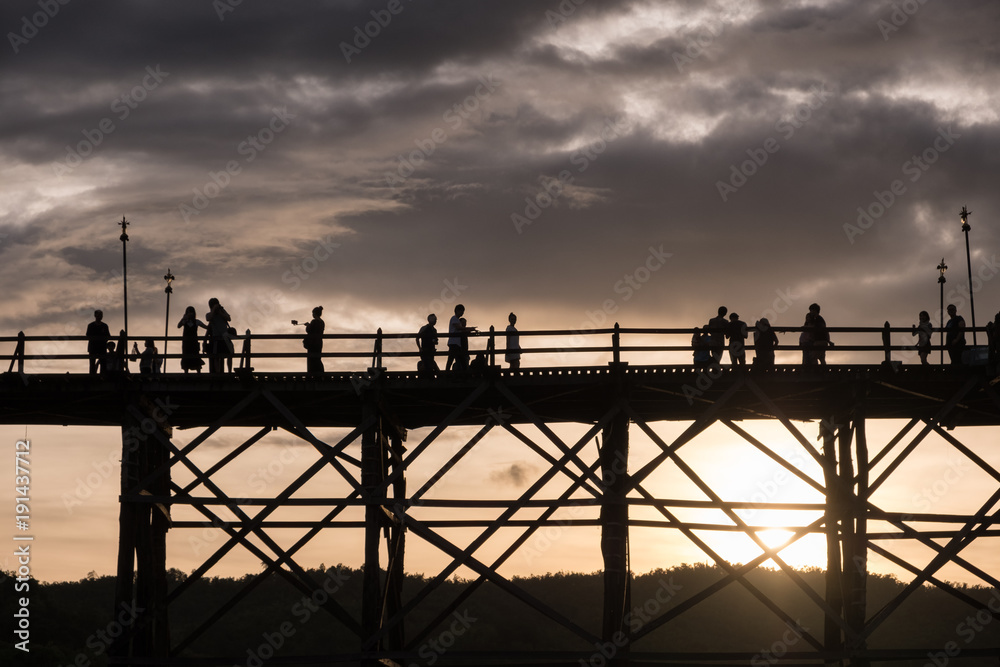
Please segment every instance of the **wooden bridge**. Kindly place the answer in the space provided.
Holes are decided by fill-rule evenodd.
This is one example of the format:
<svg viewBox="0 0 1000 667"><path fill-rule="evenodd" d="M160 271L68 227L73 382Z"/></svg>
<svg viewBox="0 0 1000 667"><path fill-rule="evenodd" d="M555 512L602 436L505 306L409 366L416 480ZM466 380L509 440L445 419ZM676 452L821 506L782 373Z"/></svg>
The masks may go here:
<svg viewBox="0 0 1000 667"><path fill-rule="evenodd" d="M958 437L972 429L1000 427L1000 406L995 365L919 366L910 346L890 344L892 335L909 335L909 329L874 328L830 329L873 342L836 346L831 354L851 358L850 365L695 368L689 363L656 363L658 357L691 358L690 329L622 329L590 331L611 345L524 346L524 368L513 372L496 364L504 345L491 333L480 338L488 363L483 372L421 377L415 372L414 334L327 335L325 359L338 367L319 378L279 368L306 364L295 336L244 336L234 372L222 374L91 375L61 370L65 365L86 369L83 337L60 338L58 350L32 353L53 339L23 335L0 340L15 347L0 385L0 424L120 425L123 439L116 605L134 604L143 611L110 650L112 665L230 665L247 663L247 655L213 655L200 640L262 581L275 575L314 600L325 589L295 557L322 530L362 530L363 553L330 554L335 560L364 562L361 603L322 593L325 622L350 631L353 644L332 646L328 655L276 656L268 664L430 665L417 649L482 585L495 586L576 639L574 647L556 651L480 651L469 645L432 656L439 665L756 665L760 653L651 651L643 642L728 586L743 587L782 627L795 628L802 642L765 664L863 665L946 654L947 646L872 646L872 637L918 587L933 585L969 610L996 619L996 609L940 576L943 566L957 567L984 586L1000 589L1000 572L985 571L962 555L975 540L995 539L1000 490L976 499L965 513L924 512L879 506L872 497L935 434L995 483L1000 476L984 454ZM574 525L599 526L604 585L599 627L589 627L555 600L538 599L500 570L541 529ZM719 579L638 625L628 616L633 604L629 557L630 531L635 527L653 528L689 539L721 572ZM687 461L683 449L715 424L726 427L743 447L757 452L824 497L822 504L736 501L704 480ZM477 447L491 431L505 432L512 447L525 447L545 462L546 470L514 499L430 498L434 485ZM220 488L215 480L225 468L274 430L294 435L316 458L290 485L265 497ZM234 598L207 612L196 628L180 637L171 632L171 608L231 549L246 548L265 565ZM220 531L220 546L180 584L168 590L168 540L208 527ZM769 560L782 570L823 619L819 627L804 630L786 606L757 587L748 575ZM785 562L781 552L805 535L823 534L828 548L824 590L816 590ZM866 588L868 556L874 552L913 577L898 597L873 608ZM404 595L404 565L408 538L438 549L450 564ZM812 508L820 517L805 525L788 520L789 541L769 546L742 512L749 509L793 513ZM760 556L740 566L727 561L700 536L710 530L743 533L760 548ZM781 424L820 477L743 428L748 419ZM412 619L460 566L476 573L468 591L435 607L432 620L415 628ZM471 427L473 435L439 468L414 479L410 468L458 427ZM700 498L664 497L651 491L649 477L669 463L700 492ZM297 493L319 473L333 469L348 491L334 497L318 498ZM256 429L240 443L217 447L211 466L195 459L220 434L237 426ZM890 547L899 540L920 544L934 553L928 563L915 566ZM326 515L305 521L268 519L280 509L294 506L320 507ZM899 420L900 430L885 442L869 442L868 420ZM512 527L518 535L499 556L481 556L485 542ZM429 507L482 512L469 520L427 518ZM630 447L630 433L651 440L657 453L638 460ZM999 642L962 651L961 659L1000 658ZM571 339L580 331L521 332L522 341ZM653 426L664 421L687 423L679 436L666 440ZM719 519L696 522L683 517L684 508L712 510ZM304 530L297 542L282 545L274 534L285 527ZM466 545L445 536L448 528L464 528L476 536ZM563 423L580 424L583 434L568 440L553 429ZM312 430L334 426L340 439L326 442ZM588 507L590 519L565 518L566 508ZM178 445L174 429L200 429ZM819 437L804 433L803 422L818 422ZM586 357L590 363L561 366L554 361ZM637 517L637 508L652 508L659 519ZM953 628L957 619L941 618L942 627ZM360 458L347 450L360 442ZM407 434L420 429L418 443Z"/></svg>

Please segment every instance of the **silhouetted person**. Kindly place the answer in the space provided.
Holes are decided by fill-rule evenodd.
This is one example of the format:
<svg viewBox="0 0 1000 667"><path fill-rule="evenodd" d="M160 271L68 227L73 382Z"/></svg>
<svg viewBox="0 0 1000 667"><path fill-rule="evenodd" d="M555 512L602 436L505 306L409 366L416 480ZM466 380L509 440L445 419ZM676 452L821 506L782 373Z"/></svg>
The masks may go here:
<svg viewBox="0 0 1000 667"><path fill-rule="evenodd" d="M185 373L192 370L199 374L204 363L200 353L200 343L199 328L207 330L207 325L196 317L196 312L194 306L188 306L176 327L182 329L182 353L181 366Z"/></svg>
<svg viewBox="0 0 1000 667"><path fill-rule="evenodd" d="M225 362L229 372L231 373L233 368L234 348L234 340L238 337L238 333L236 329L232 327L227 327L225 342L224 354Z"/></svg>
<svg viewBox="0 0 1000 667"><path fill-rule="evenodd" d="M107 343L109 342L111 336L107 324L103 322L103 312L95 309L94 314L95 320L87 325L86 335L88 342L89 374L97 374L105 356Z"/></svg>
<svg viewBox="0 0 1000 667"><path fill-rule="evenodd" d="M989 365L993 372L1000 373L1000 368L997 367L1000 362L1000 312L998 312L993 321L987 324L988 353Z"/></svg>
<svg viewBox="0 0 1000 667"><path fill-rule="evenodd" d="M101 362L101 375L110 375L122 370L118 354L115 349L115 343L110 341L106 345L106 351Z"/></svg>
<svg viewBox="0 0 1000 667"><path fill-rule="evenodd" d="M729 340L729 353L731 364L735 366L746 364L745 347L745 342L748 336L746 324L740 320L738 314L734 312L730 314L726 332L726 336Z"/></svg>
<svg viewBox="0 0 1000 667"><path fill-rule="evenodd" d="M820 306L814 303L809 306L809 313L813 316L812 327L812 332L814 363L821 365L826 365L826 349L832 345L827 327L826 321L820 314Z"/></svg>
<svg viewBox="0 0 1000 667"><path fill-rule="evenodd" d="M218 299L213 297L209 301L210 310L206 315L207 328L206 335L206 341L208 345L209 369L210 373L222 373L224 369L224 362L227 357L231 358L231 342L229 338L229 328L230 316L221 304Z"/></svg>
<svg viewBox="0 0 1000 667"><path fill-rule="evenodd" d="M312 375L321 375L326 371L322 360L323 336L325 329L325 323L322 319L323 308L319 306L312 309L312 320L305 325L306 334L303 340L303 345L307 352L307 374Z"/></svg>
<svg viewBox="0 0 1000 667"><path fill-rule="evenodd" d="M707 328L710 340L712 359L712 365L716 366L720 365L725 347L725 335L728 325L726 317L728 310L725 306L720 306L716 317L710 319Z"/></svg>
<svg viewBox="0 0 1000 667"><path fill-rule="evenodd" d="M508 362L510 369L514 371L519 370L521 353L520 352L521 348L519 344L519 335L515 325L518 317L512 312L508 315L509 324L505 329L506 337L506 344L505 361Z"/></svg>
<svg viewBox="0 0 1000 667"><path fill-rule="evenodd" d="M815 318L811 312L807 312L799 339L799 346L802 350L802 365L810 365L815 363L815 356L813 353L813 334Z"/></svg>
<svg viewBox="0 0 1000 667"><path fill-rule="evenodd" d="M773 368L775 364L775 349L778 344L778 339L767 318L762 318L755 323L754 342L755 355L753 363L755 366L763 368Z"/></svg>
<svg viewBox="0 0 1000 667"><path fill-rule="evenodd" d="M966 325L964 318L957 314L957 307L953 304L949 304L946 308L949 318L945 326L945 345L949 354L951 365L962 365L962 358L966 345L965 333Z"/></svg>
<svg viewBox="0 0 1000 667"><path fill-rule="evenodd" d="M435 378L439 370L435 360L436 349L438 342L438 333L435 326L438 319L434 313L427 316L427 323L421 327L416 338L416 342L420 355L420 361L418 365L418 375L422 377Z"/></svg>
<svg viewBox="0 0 1000 667"><path fill-rule="evenodd" d="M159 370L160 361L155 343L153 339L149 338L144 340L144 349L139 356L139 366L141 375L150 375L157 374Z"/></svg>
<svg viewBox="0 0 1000 667"><path fill-rule="evenodd" d="M695 327L691 342L693 350L693 362L695 367L701 369L708 368L711 364L713 359L711 347L711 337L699 327Z"/></svg>
<svg viewBox="0 0 1000 667"><path fill-rule="evenodd" d="M487 365L486 357L484 352L477 352L476 357L469 363L469 369L471 377L475 379L479 379L485 376Z"/></svg>
<svg viewBox="0 0 1000 667"><path fill-rule="evenodd" d="M918 316L919 320L918 324L913 326L911 335L918 337L917 344L917 349L921 365L928 365L928 356L931 350L931 340L933 329L928 311L920 311Z"/></svg>
<svg viewBox="0 0 1000 667"><path fill-rule="evenodd" d="M476 331L476 327L467 327L462 316L465 311L464 305L458 303L455 307L455 313L449 322L449 336L448 340L449 354L446 364L446 371L451 369L453 363L456 370L468 371L468 335L461 335Z"/></svg>

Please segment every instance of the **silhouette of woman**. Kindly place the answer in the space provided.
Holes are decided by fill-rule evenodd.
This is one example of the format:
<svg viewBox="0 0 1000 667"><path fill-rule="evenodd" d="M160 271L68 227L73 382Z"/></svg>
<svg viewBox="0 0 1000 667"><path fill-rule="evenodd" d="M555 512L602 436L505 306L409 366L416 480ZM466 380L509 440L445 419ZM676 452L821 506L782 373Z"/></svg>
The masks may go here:
<svg viewBox="0 0 1000 667"><path fill-rule="evenodd" d="M207 325L196 317L196 312L194 306L188 306L176 327L182 328L182 353L181 366L185 373L191 370L200 373L204 362L201 358L198 328L207 329Z"/></svg>

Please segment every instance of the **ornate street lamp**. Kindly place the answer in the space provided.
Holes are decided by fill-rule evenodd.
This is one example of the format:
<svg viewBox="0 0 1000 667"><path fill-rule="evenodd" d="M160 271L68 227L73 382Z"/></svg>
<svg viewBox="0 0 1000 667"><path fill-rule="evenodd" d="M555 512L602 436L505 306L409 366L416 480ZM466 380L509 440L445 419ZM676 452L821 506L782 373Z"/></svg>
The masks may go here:
<svg viewBox="0 0 1000 667"><path fill-rule="evenodd" d="M945 315L943 293L946 280L945 273L948 268L943 257L937 268L940 273L938 280L940 288L940 308L939 312L940 320L940 343L941 347L940 354L940 364L944 364L943 358L944 350L944 313Z"/></svg>
<svg viewBox="0 0 1000 667"><path fill-rule="evenodd" d="M163 357L162 372L166 373L169 326L169 318L170 296L172 293L172 286L171 284L175 277L168 268L167 274L163 277L167 284L165 288L166 300L166 314L165 329L164 352Z"/></svg>
<svg viewBox="0 0 1000 667"><path fill-rule="evenodd" d="M969 286L970 306L973 340L973 346L976 346L976 341L974 299L974 293L972 285L971 257L969 239L969 232L971 228L968 222L968 218L972 213L963 205L960 215L962 222L962 230L965 234L968 268Z"/></svg>
<svg viewBox="0 0 1000 667"><path fill-rule="evenodd" d="M120 240L123 246L123 295L124 299L123 310L124 328L126 342L128 338L128 325L127 302L127 243L129 239L127 232L127 227L130 223L126 220L124 214L122 220L117 224L122 227L122 232L120 236Z"/></svg>

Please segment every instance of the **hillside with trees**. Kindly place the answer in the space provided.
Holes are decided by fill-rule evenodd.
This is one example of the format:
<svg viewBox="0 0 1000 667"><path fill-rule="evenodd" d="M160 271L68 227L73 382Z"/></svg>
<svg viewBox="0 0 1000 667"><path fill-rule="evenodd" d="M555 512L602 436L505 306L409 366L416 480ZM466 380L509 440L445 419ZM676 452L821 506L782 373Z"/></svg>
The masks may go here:
<svg viewBox="0 0 1000 667"><path fill-rule="evenodd" d="M263 666L277 643L274 655L319 655L357 650L357 639L349 630L280 577L272 576L264 580L183 652L188 657L225 656L239 658L237 665ZM447 664L448 651L501 649L505 650L592 651L582 640L494 585L480 585L446 620L432 628L426 627L440 610L471 584L454 578L427 597L407 619L407 638L423 633L417 645L421 660L407 664ZM7 665L106 666L109 636L118 630L114 619L123 612L114 608L115 578L91 576L76 582L30 583L31 653L16 650L10 632L0 638L0 663ZM634 643L633 652L744 651L760 655L755 664L773 664L777 653L810 649L741 585L732 583ZM914 592L871 637L870 648L932 648L954 642L961 651L1000 646L1000 623L976 621L975 610L936 588L923 587ZM716 566L686 564L634 576L628 622L634 630L676 607L724 576ZM602 574L558 573L515 580L524 590L590 632L600 635ZM187 636L256 577L250 574L242 578L206 578L198 581L171 605L170 625L174 643ZM746 577L818 639L824 635L820 609L783 573L759 568ZM360 569L321 566L309 574L333 592L332 597L359 619L362 578ZM873 575L868 578L868 618L904 590L904 584L892 577ZM826 583L821 569L800 570L800 577L821 595ZM965 593L985 603L1000 598L995 589L962 586ZM11 620L14 609L13 579L4 580L3 616ZM997 658L970 658L959 653L948 665L998 665ZM410 576L404 586L404 601L412 598L428 581L422 576ZM171 589L185 579L183 572L169 571ZM885 664L916 666L935 663L929 659Z"/></svg>

